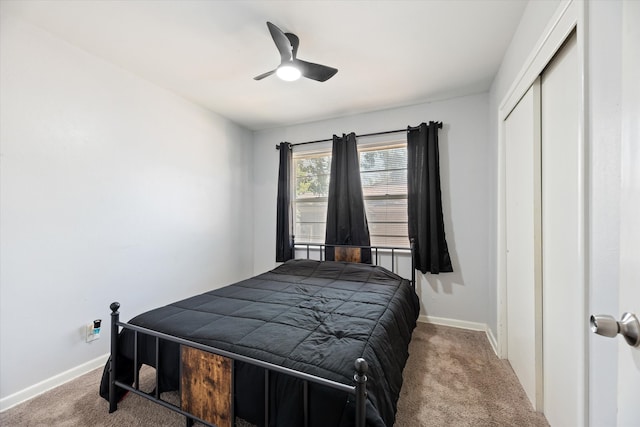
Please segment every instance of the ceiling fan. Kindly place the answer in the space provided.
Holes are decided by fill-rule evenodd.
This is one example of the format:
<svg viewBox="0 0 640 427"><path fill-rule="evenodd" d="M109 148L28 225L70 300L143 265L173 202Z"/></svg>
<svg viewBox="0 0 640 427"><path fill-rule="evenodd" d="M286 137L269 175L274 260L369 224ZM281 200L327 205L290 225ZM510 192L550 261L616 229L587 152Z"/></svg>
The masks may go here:
<svg viewBox="0 0 640 427"><path fill-rule="evenodd" d="M275 73L283 80L291 81L296 80L302 76L317 81L324 82L336 74L338 70L334 68L301 60L297 58L297 52L299 44L299 39L295 34L289 33L285 33L279 28L270 22L266 22L281 57L281 63L278 68L255 77L254 80L260 80Z"/></svg>

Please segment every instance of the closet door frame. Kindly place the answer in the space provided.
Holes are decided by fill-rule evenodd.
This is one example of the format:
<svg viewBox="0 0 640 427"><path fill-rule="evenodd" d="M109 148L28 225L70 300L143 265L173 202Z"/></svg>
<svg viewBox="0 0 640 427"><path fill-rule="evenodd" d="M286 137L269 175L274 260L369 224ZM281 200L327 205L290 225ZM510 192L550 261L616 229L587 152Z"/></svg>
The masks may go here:
<svg viewBox="0 0 640 427"><path fill-rule="evenodd" d="M506 178L505 134L504 123L508 115L546 67L571 34L576 30L579 70L579 139L580 162L578 198L582 208L578 219L579 235L581 252L578 256L580 260L580 282L584 284L582 298L576 303L583 318L587 318L588 302L586 237L587 233L586 214L587 210L586 191L585 98L585 3L574 0L563 0L556 11L547 27L499 106L498 147L497 229L497 281L498 321L497 352L499 357L507 358L507 323L506 246L506 206L505 202ZM580 404L580 425L588 425L588 396L587 389L588 367L587 359L588 349L588 328L585 327L579 339L582 348L580 360L576 361L582 380L578 390L582 396Z"/></svg>

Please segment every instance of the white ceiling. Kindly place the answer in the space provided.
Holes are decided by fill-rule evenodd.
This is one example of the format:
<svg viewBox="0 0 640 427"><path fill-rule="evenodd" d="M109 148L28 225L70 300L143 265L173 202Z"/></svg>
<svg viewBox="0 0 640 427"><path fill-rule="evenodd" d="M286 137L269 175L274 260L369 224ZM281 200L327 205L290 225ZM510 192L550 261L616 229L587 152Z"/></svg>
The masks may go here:
<svg viewBox="0 0 640 427"><path fill-rule="evenodd" d="M257 130L488 91L526 5L525 0L322 1L119 0L2 0L0 10L30 22L81 48L253 130ZM266 21L270 21L285 31L295 33L300 39L298 58L338 68L340 72L324 83L304 79L294 82L284 82L273 76L257 82L252 77L279 66L279 55L267 29Z"/></svg>

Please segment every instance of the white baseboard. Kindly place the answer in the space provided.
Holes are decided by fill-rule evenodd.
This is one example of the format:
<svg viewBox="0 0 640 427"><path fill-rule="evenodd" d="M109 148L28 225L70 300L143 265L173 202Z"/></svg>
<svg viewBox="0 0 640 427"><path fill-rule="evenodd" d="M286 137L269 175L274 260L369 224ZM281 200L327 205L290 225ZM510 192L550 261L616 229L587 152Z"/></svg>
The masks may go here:
<svg viewBox="0 0 640 427"><path fill-rule="evenodd" d="M482 323L466 321L454 319L437 317L425 315L420 315L418 319L419 322L436 324L438 325L454 327L462 329L477 331L485 331L487 328L486 324Z"/></svg>
<svg viewBox="0 0 640 427"><path fill-rule="evenodd" d="M486 334L490 344L495 354L499 357L498 350L497 340L493 334L492 330L487 326L486 330Z"/></svg>
<svg viewBox="0 0 640 427"><path fill-rule="evenodd" d="M454 319L437 317L425 315L419 315L418 322L435 324L445 326L453 327L468 330L485 332L488 340L495 354L497 355L497 341L488 325L483 323L466 321Z"/></svg>
<svg viewBox="0 0 640 427"><path fill-rule="evenodd" d="M71 369L56 375L39 383L35 384L8 396L0 399L0 412L4 412L12 407L31 399L39 395L100 367L105 365L110 354L105 354Z"/></svg>

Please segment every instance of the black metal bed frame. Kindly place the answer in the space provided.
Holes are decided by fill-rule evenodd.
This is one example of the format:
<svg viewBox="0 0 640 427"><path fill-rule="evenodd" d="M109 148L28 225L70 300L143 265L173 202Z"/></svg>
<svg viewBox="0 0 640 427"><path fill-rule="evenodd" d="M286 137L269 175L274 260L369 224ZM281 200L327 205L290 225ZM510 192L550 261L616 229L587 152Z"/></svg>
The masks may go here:
<svg viewBox="0 0 640 427"><path fill-rule="evenodd" d="M160 339L249 364L265 369L265 400L264 404L265 426L269 424L269 380L270 372L282 373L303 380L303 407L304 427L309 427L308 383L310 382L355 395L355 427L365 427L366 419L366 391L368 364L363 358L356 359L354 365L354 385L349 385L245 356L153 330L119 321L119 302L114 302L110 305L111 313L111 356L109 360L109 413L116 411L118 403L116 387L129 391L185 416L187 427L191 427L195 421L212 427L216 426L182 409L178 406L161 399L159 389L159 377ZM153 393L147 393L139 389L138 353L138 333L155 338L156 387ZM121 328L132 330L134 334L134 386L116 380L118 345L118 338ZM409 252L411 256L411 285L415 290L414 245L412 240L410 248L375 246L365 246L300 243L293 243L294 257L296 247L305 247L308 259L312 248L317 248L320 254L320 262L327 247L341 247L369 249L375 254L375 266L379 263L379 251L391 253L392 270L395 274L396 265L395 260L396 252ZM235 412L233 396L235 392L233 369L234 364L231 363L231 423L235 426Z"/></svg>

